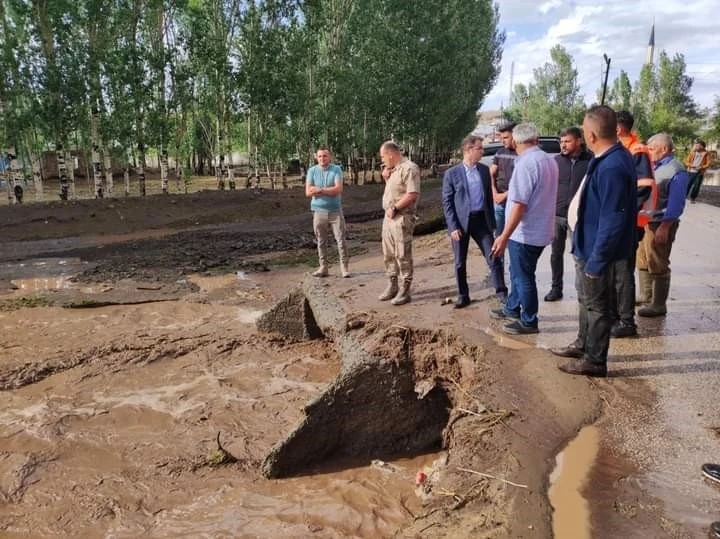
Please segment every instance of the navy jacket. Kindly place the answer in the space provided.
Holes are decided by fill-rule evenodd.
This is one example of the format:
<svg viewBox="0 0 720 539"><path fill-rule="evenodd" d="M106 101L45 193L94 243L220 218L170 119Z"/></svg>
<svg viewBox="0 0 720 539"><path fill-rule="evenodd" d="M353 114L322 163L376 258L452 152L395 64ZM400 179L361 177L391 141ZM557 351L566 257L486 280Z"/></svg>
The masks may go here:
<svg viewBox="0 0 720 539"><path fill-rule="evenodd" d="M575 257L585 262L585 271L592 275L599 275L607 269L608 265L616 261L630 258L637 245L636 237L637 191L637 175L632 157L618 142L599 157L594 157L588 165L586 182L580 197L577 224L573 232L573 246L572 251Z"/></svg>
<svg viewBox="0 0 720 539"><path fill-rule="evenodd" d="M459 229L466 235L468 229L470 217L470 200L464 163L460 163L447 170L443 178L442 196L443 210L447 227L449 232ZM494 231L496 227L489 170L486 165L478 162L477 167L483 188L483 209L488 230Z"/></svg>

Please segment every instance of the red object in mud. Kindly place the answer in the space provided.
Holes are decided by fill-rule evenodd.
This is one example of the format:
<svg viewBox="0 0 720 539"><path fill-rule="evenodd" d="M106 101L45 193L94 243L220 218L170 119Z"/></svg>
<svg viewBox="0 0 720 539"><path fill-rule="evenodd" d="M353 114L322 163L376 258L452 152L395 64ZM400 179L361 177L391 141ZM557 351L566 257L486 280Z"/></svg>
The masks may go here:
<svg viewBox="0 0 720 539"><path fill-rule="evenodd" d="M427 475L423 472L419 471L416 476L416 485L421 485L425 483L427 479Z"/></svg>

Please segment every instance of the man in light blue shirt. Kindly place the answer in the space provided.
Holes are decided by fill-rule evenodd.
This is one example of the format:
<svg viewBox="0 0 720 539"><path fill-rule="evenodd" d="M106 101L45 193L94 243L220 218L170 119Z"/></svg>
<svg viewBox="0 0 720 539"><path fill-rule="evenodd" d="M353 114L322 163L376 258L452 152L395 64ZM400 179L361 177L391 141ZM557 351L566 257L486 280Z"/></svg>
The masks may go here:
<svg viewBox="0 0 720 539"><path fill-rule="evenodd" d="M508 192L506 225L504 229L494 242L492 252L494 256L502 256L506 247L509 251L511 287L507 302L503 308L491 310L490 314L493 318L514 320L503 327L505 332L511 334L529 334L538 332L538 295L535 275L537 262L545 246L552 242L554 235L556 204L559 171L556 161L538 147L538 133L534 124L524 123L514 127L513 136L518 154Z"/></svg>
<svg viewBox="0 0 720 539"><path fill-rule="evenodd" d="M311 210L313 214L313 228L317 241L319 260L319 267L312 275L318 277L328 277L328 264L327 247L329 230L332 229L338 248L342 278L350 277L348 262L348 254L345 242L345 224L342 208L343 174L342 169L337 165L331 163L332 155L328 148L322 146L317 150L316 157L318 164L308 170L306 178L306 196L311 198Z"/></svg>

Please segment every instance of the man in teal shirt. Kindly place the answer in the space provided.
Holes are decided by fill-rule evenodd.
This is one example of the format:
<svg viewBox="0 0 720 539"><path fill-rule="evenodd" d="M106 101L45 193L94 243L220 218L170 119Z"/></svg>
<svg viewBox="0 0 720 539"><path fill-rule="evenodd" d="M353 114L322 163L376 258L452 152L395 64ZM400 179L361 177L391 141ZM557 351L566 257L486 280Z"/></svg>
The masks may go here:
<svg viewBox="0 0 720 539"><path fill-rule="evenodd" d="M327 247L329 232L331 228L337 244L342 277L350 277L348 266L348 254L345 242L345 224L342 208L343 174L342 169L337 165L331 163L332 155L328 148L322 146L317 149L316 158L318 164L308 170L306 180L306 196L311 198L311 210L313 214L313 228L317 240L319 261L319 267L312 275L318 277L328 277L328 266Z"/></svg>

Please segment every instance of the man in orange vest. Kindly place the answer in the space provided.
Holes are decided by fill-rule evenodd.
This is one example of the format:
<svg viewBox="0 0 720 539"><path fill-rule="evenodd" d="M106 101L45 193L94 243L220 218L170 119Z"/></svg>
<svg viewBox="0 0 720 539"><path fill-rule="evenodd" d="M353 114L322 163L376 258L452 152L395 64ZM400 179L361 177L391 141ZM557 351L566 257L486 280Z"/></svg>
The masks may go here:
<svg viewBox="0 0 720 539"><path fill-rule="evenodd" d="M637 241L641 241L646 226L657 202L657 192L650 157L647 149L636 133L632 132L634 117L629 111L621 110L616 112L618 138L626 149L632 154L637 174L638 207L637 228ZM634 275L636 254L634 250L630 259L615 262L614 276L616 295L614 306L615 321L610 334L616 338L637 336L634 307L636 302L635 291L635 279ZM650 278L647 271L639 271L640 300L647 302L651 285Z"/></svg>

